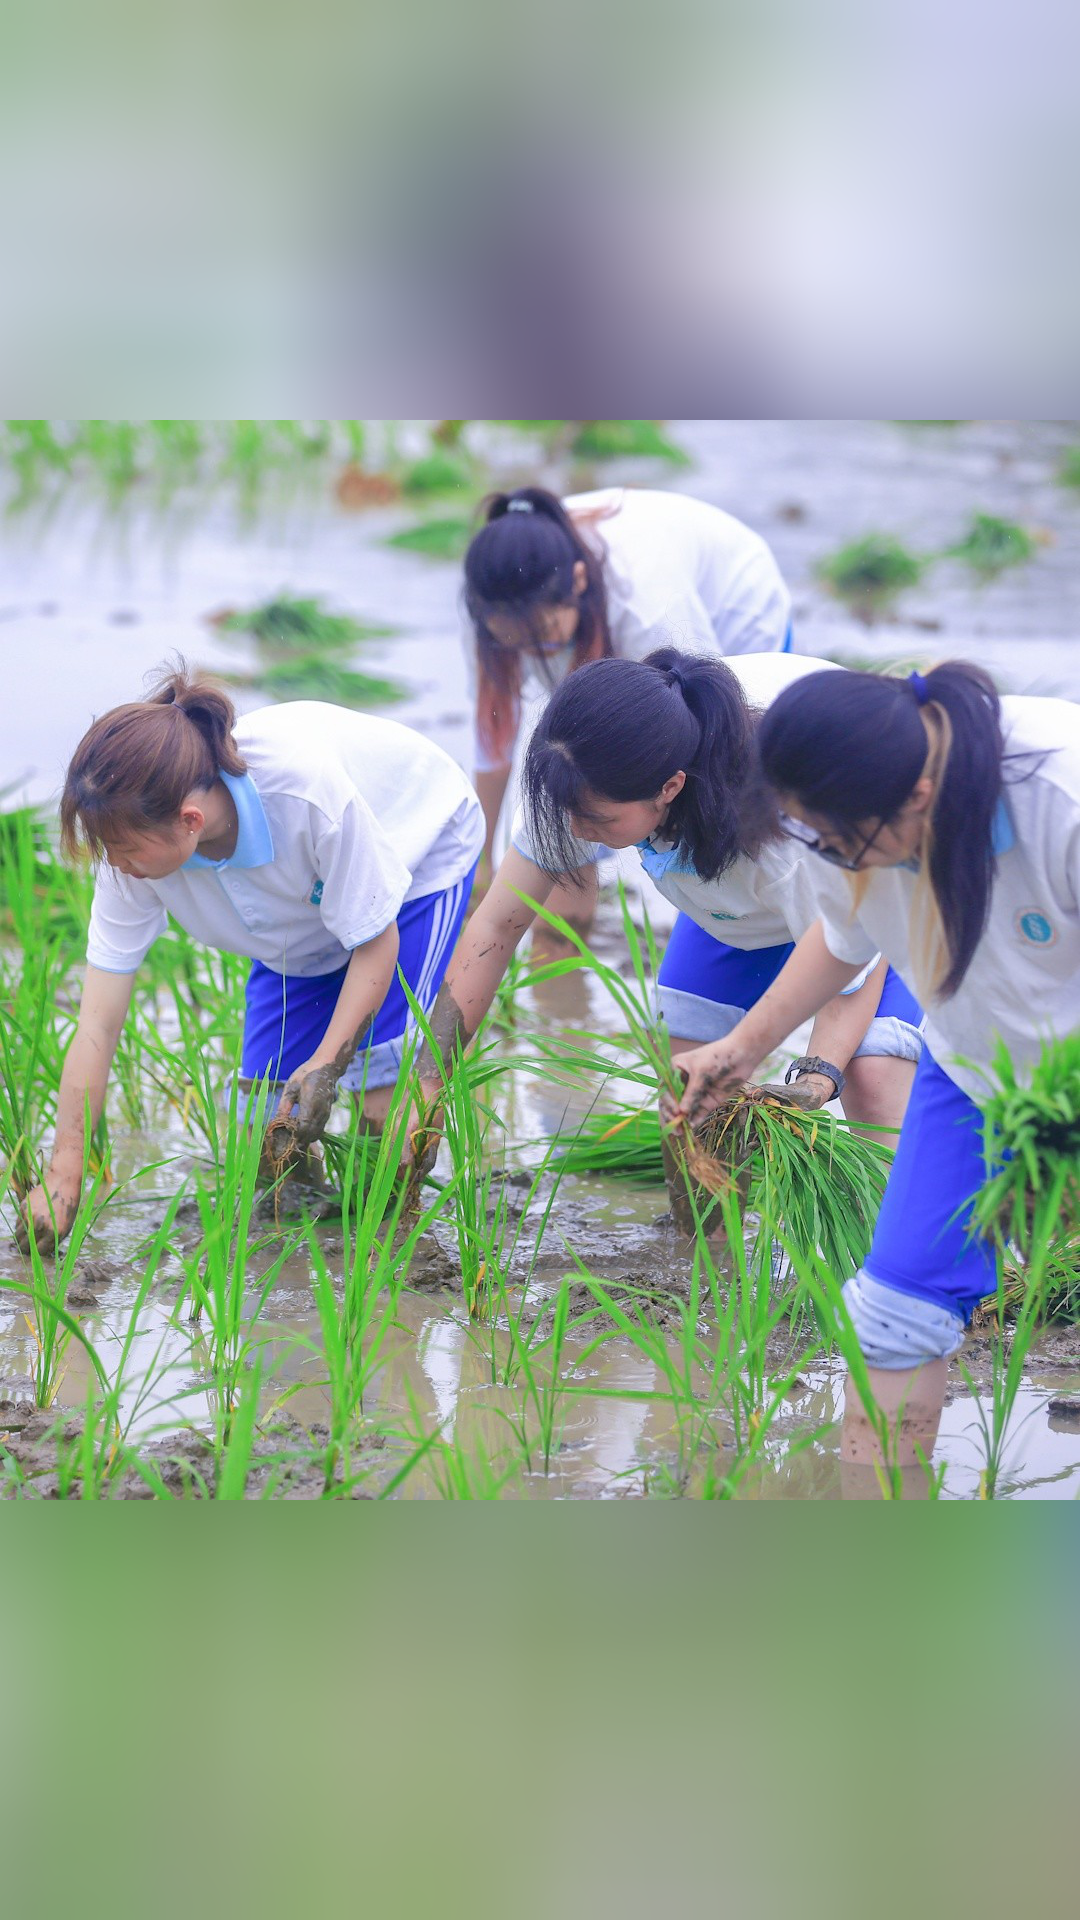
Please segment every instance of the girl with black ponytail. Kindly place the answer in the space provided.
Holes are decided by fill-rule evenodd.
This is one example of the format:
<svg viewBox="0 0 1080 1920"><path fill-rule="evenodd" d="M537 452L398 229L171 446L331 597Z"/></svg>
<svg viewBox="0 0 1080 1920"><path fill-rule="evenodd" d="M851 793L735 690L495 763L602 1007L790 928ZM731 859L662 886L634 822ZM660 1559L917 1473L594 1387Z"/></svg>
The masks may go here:
<svg viewBox="0 0 1080 1920"><path fill-rule="evenodd" d="M823 895L822 914L757 1007L720 1042L688 1055L681 1113L692 1119L750 1073L792 1027L829 1002L875 952L882 952L928 1008L924 1049L871 1250L844 1294L879 1406L891 1417L903 1412L902 1457L914 1461L916 1443L928 1454L937 1430L949 1358L960 1347L972 1309L996 1284L992 1246L969 1231L970 1202L987 1176L979 1098L989 1084L998 1047L1004 1041L1020 1073L1037 1059L1044 1038L1080 1029L1080 708L1065 700L998 696L987 674L972 664L952 660L902 680L870 674L812 673L784 691L764 716L757 736L761 765L790 839L826 869L847 871L848 898L839 905ZM849 1392L845 1445L852 1459L871 1461L876 1443L866 1412Z"/></svg>
<svg viewBox="0 0 1080 1920"><path fill-rule="evenodd" d="M570 671L609 656L641 660L662 644L712 656L790 649L790 599L766 542L730 514L690 496L657 491L614 489L561 500L543 488L525 487L489 498L485 521L466 554L464 599L474 638L477 675L475 783L486 813L489 857L520 728L523 694L531 687L545 697Z"/></svg>
<svg viewBox="0 0 1080 1920"><path fill-rule="evenodd" d="M545 903L558 883L578 889L605 848L635 847L645 871L680 911L657 980L659 1013L667 1022L676 1054L727 1033L780 973L796 940L819 916L822 889L841 910L845 885L765 817L756 804L756 730L775 695L823 663L782 655L749 655L727 663L662 648L641 661L605 659L580 668L552 696L529 743L523 778L523 806L515 820L511 847L456 951L434 1022L441 1043L474 1033L532 916L518 895ZM853 990L839 993L817 1018L808 1055L797 1062L799 1103L813 1108L841 1094L848 1117L864 1125L893 1130L899 1125L920 1047L920 1010L899 980L875 964ZM833 667L825 677L843 680L844 672Z"/></svg>

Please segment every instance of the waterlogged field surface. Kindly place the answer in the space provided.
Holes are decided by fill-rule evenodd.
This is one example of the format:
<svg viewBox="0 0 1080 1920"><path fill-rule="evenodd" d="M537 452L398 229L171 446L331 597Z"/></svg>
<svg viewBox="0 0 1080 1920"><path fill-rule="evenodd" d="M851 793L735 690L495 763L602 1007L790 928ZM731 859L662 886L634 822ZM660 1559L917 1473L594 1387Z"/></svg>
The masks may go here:
<svg viewBox="0 0 1080 1920"><path fill-rule="evenodd" d="M0 1487L10 1495L68 1492L295 1497L652 1497L833 1498L876 1490L840 1463L838 1426L844 1362L816 1347L812 1324L766 1326L769 1288L747 1289L733 1330L726 1277L713 1293L667 1217L665 1191L594 1175L530 1184L551 1135L634 1088L584 1075L571 1087L549 1071L503 1071L488 1091L497 1116L478 1162L497 1173L472 1215L478 1241L501 1247L500 1275L464 1273L452 1202L385 1286L367 1292L348 1348L353 1374L328 1385L326 1300L348 1313L342 1221L334 1206L306 1240L296 1218L257 1217L223 1294L191 1320L191 1268L209 1271L194 1174L212 1180L196 1095L182 1067L174 1001L166 976L147 983L141 1023L112 1092L109 1201L63 1270L67 1347L53 1354L41 1303L7 1286L0 1294ZM677 436L696 462L675 483L731 507L768 536L792 584L799 649L856 658L964 653L992 664L1005 685L1080 696L1080 501L1054 478L1063 450L1079 437L1068 425L684 423ZM3 529L1 607L11 680L0 728L0 786L43 803L89 715L138 691L143 674L175 647L203 664L242 670L256 659L252 644L205 624L208 612L290 590L402 631L362 647L363 669L403 681L408 697L389 712L430 732L467 764L469 735L453 566L385 547L385 537L412 516L398 505L352 516L310 494L239 524L227 502L203 501L166 520L137 505L117 517L75 493ZM870 530L888 531L922 554L955 543L976 510L1026 525L1040 540L1035 558L979 585L956 559L936 561L887 617L867 628L816 583L815 562ZM1027 1357L997 1481L998 1496L1071 1499L1080 1494L1080 1337L1061 1322L1041 1333ZM955 1362L934 1463L944 1497L971 1498L985 1491L983 1418L993 1423L993 1330L972 1334L962 1355L978 1399ZM491 1061L533 1058L536 1036L617 1032L620 1018L600 982L588 974L517 990ZM65 920L69 950L49 964L7 945L1 969L15 1052L27 1046L36 968L48 979L56 1047L39 1049L27 1129L37 1147L48 1139L49 1091L71 1018L65 966L78 967L78 944ZM240 980L194 962L185 978L201 1005L214 1084L226 1079ZM625 955L616 902L606 897L594 944L613 965ZM24 1287L29 1266L9 1238L0 1239L0 1279ZM641 464L572 478L671 484ZM167 1218L152 1282L144 1286L149 1246ZM667 908L647 889L648 910L662 934ZM319 1253L330 1284L319 1306ZM451 1177L445 1146L436 1178Z"/></svg>

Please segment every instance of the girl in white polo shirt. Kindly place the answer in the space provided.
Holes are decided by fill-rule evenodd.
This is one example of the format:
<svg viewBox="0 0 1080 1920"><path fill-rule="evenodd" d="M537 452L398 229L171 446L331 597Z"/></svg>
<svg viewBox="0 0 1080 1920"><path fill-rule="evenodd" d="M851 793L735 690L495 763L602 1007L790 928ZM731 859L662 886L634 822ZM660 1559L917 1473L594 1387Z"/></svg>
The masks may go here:
<svg viewBox="0 0 1080 1920"><path fill-rule="evenodd" d="M299 1144L310 1144L323 1129L336 1088L365 1091L365 1112L376 1122L385 1116L409 1021L398 967L423 1006L432 1004L463 919L484 830L479 802L461 769L439 748L397 723L321 703L289 703L237 718L225 693L180 671L169 676L151 698L111 710L90 728L70 761L61 806L62 847L70 857L84 844L99 861L90 923L87 972L78 1025L62 1071L54 1151L45 1184L30 1195L27 1209L41 1238L68 1231L80 1198L85 1102L97 1120L137 969L169 915L210 946L251 956L241 1074L286 1083L278 1111L294 1119Z"/></svg>
<svg viewBox="0 0 1080 1920"><path fill-rule="evenodd" d="M465 604L473 629L477 675L475 783L484 806L490 852L512 765L525 691L546 695L573 669L608 655L641 660L661 645L713 656L791 649L790 596L764 538L718 507L680 493L618 488L560 499L542 488L525 487L490 498L486 523L472 540L465 561Z"/></svg>
<svg viewBox="0 0 1080 1920"><path fill-rule="evenodd" d="M457 949L432 1023L441 1045L475 1033L532 914L519 897L549 901L557 880L578 886L604 846L635 847L646 872L681 911L657 977L658 1012L666 1021L675 1054L730 1031L783 969L795 941L820 915L822 890L843 904L843 884L768 821L756 817L754 738L761 714L783 689L823 663L779 655L744 656L728 663L660 648L645 661L602 660L582 667L553 694L530 741L523 777L524 805L514 822L513 843ZM900 980L880 965L854 988L850 976L814 1026L809 1054L796 1063L799 1101L813 1108L841 1093L849 1119L887 1129L899 1127L921 1043L921 1012ZM833 667L824 677L844 679L843 670Z"/></svg>
<svg viewBox="0 0 1080 1920"><path fill-rule="evenodd" d="M967 662L948 662L903 681L870 674L812 674L786 690L763 717L758 744L765 776L778 795L794 841L851 875L846 902L830 902L759 1005L721 1041L683 1056L689 1083L679 1111L691 1117L714 1103L719 1091L750 1072L783 1032L824 1004L879 950L928 1008L924 1050L870 1253L844 1292L880 1407L892 1417L902 1410L901 1458L912 1462L916 1440L928 1454L937 1430L949 1357L959 1348L972 1309L996 1284L993 1248L969 1229L970 1203L986 1176L979 1097L988 1089L998 1043L1004 1040L1020 1073L1037 1059L1043 1039L1080 1027L1080 708L1049 697L998 697L988 676ZM844 1443L850 1459L872 1459L874 1438L859 1403L849 1391Z"/></svg>

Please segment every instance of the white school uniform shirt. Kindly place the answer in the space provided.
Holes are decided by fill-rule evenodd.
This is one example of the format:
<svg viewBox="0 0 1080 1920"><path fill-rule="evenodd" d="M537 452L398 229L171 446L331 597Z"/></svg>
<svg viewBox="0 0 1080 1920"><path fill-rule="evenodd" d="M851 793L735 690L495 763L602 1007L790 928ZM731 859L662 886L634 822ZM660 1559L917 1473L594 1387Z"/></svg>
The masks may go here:
<svg viewBox="0 0 1080 1920"><path fill-rule="evenodd" d="M1037 1061L1043 1039L1080 1029L1080 706L1058 699L1010 696L1001 701L1007 754L1044 756L1040 765L1023 759L1005 767L1005 785L992 832L997 864L987 925L963 981L952 999L929 999L925 1035L931 1053L951 1079L975 1100L987 1094L998 1041L1005 1041L1021 1076ZM921 997L912 954L916 869L897 867L871 870L856 912L849 887L846 911L823 906L826 945L839 958L860 963L872 947L883 951L916 997Z"/></svg>
<svg viewBox="0 0 1080 1920"><path fill-rule="evenodd" d="M395 920L404 901L449 888L468 875L484 843L481 806L464 772L444 751L407 726L326 703L296 701L262 709L239 718L233 733L248 770L242 777L221 776L236 804L239 824L237 847L230 857L216 863L195 852L177 872L163 879L134 879L102 863L97 872L87 951L89 963L108 972L133 973L172 915L187 931L214 948L249 955L276 972L313 978L342 968L354 948L374 938Z"/></svg>
<svg viewBox="0 0 1080 1920"><path fill-rule="evenodd" d="M713 937L741 950L757 950L796 941L821 915L825 900L842 913L850 899L842 877L795 839L782 838L766 843L753 858L742 854L716 879L704 880L670 842L656 835L636 847L642 866L662 894ZM811 672L841 669L823 660L787 654L762 654L737 657L725 663L741 684L751 707L763 711L786 687ZM529 821L521 808L514 821L512 843L529 859L540 866ZM574 839L575 865L586 866L603 857L608 850L600 843Z"/></svg>
<svg viewBox="0 0 1080 1920"><path fill-rule="evenodd" d="M604 512L601 518L579 522L580 532L601 557L612 646L616 656L641 659L660 646L672 646L689 653L720 653L726 656L783 649L790 625L790 595L766 541L729 513L688 495L660 491L615 488L569 497L562 502L570 514ZM569 670L570 652L549 656L542 667L529 655L523 655L523 691L528 699L543 701ZM484 771L496 765L477 740L475 767ZM470 656L475 654L475 636L469 635Z"/></svg>

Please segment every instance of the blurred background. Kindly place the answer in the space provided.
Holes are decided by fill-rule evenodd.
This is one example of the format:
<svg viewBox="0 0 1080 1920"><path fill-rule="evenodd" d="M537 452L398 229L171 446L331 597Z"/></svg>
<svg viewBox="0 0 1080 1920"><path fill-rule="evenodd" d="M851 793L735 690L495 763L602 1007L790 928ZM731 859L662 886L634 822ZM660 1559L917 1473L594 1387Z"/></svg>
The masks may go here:
<svg viewBox="0 0 1080 1920"><path fill-rule="evenodd" d="M730 510L767 539L791 588L796 651L859 663L918 663L955 653L990 665L1004 688L1080 696L1080 421L401 420L15 420L0 424L0 626L8 675L0 716L0 785L6 806L51 800L69 755L94 714L143 692L145 678L174 651L225 676L241 709L276 699L324 698L379 711L423 729L469 767L471 742L465 630L460 608L461 557L488 489L535 479L560 491L623 485L685 489Z"/></svg>
<svg viewBox="0 0 1080 1920"><path fill-rule="evenodd" d="M651 9L630 0L523 7L484 0L355 8L341 0L151 9L130 0L46 0L4 9L0 61L0 259L0 373L9 412L130 413L420 412L463 401L498 414L556 404L736 417L941 412L1036 416L1077 409L1080 264L1074 244L1079 176L1075 91L1080 15L1057 0L908 0L904 7L853 0L760 0L753 8L686 0Z"/></svg>

